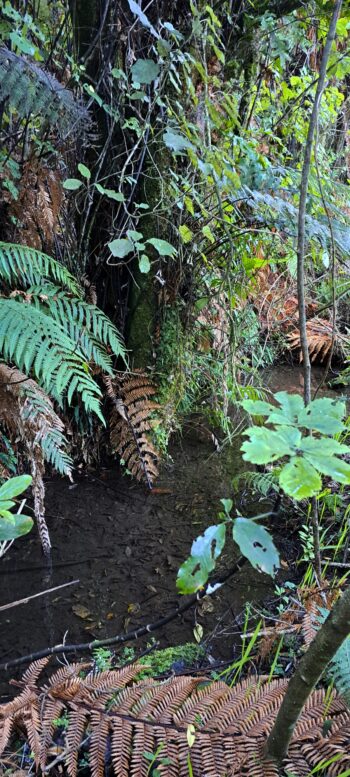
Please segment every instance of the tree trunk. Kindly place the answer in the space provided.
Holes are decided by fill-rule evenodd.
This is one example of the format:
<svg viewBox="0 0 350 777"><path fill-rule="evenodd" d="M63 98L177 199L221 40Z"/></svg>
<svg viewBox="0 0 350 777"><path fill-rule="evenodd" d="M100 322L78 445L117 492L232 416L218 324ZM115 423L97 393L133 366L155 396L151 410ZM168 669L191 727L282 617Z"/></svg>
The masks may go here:
<svg viewBox="0 0 350 777"><path fill-rule="evenodd" d="M289 685L272 730L268 738L266 749L268 757L273 759L280 765L286 754L296 724L307 699L338 649L350 633L350 586L338 601L324 623L320 628L306 653L301 660L295 673L290 681Z"/></svg>

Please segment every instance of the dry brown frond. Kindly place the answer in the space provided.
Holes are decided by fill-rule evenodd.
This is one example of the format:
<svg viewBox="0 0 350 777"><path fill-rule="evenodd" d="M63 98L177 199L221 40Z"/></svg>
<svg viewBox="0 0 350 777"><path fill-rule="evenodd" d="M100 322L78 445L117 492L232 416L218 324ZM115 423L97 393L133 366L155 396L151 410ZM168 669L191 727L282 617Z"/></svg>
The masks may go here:
<svg viewBox="0 0 350 777"><path fill-rule="evenodd" d="M22 174L19 186L19 194L17 200L9 197L9 215L16 224L15 241L40 250L51 251L55 235L58 230L58 221L64 198L64 192L58 172L47 167L41 160L31 156L23 166Z"/></svg>
<svg viewBox="0 0 350 777"><path fill-rule="evenodd" d="M318 359L322 362L329 356L332 346L333 339L332 334L332 326L330 321L316 317L308 320L306 325L309 354L312 363ZM300 341L300 335L299 330L292 330L287 336L291 350L300 350L300 361L302 361L302 355ZM342 351L341 339L338 331L336 329L334 340L334 346L337 351Z"/></svg>
<svg viewBox="0 0 350 777"><path fill-rule="evenodd" d="M89 751L89 760L92 777L103 777L109 742L114 774L118 777L148 777L150 762L144 754L159 751L159 771L165 777L188 777L188 764L190 759L194 777L278 777L278 767L264 758L264 746L285 693L288 681L251 677L231 688L222 682L208 682L207 678L175 677L163 682L152 680L134 681L143 666L135 665L116 670L81 676L82 665L77 664L57 671L42 689L35 684L41 667L38 661L26 676L30 681L17 699L0 707L0 755L8 747L14 730L24 730L34 755L36 765L44 769L52 754L54 731L50 717L59 709L68 713L68 727L64 733L65 741L61 756L70 777L77 775L78 754L83 742ZM297 776L306 775L323 760L331 760L340 755L340 759L331 764L328 775L335 777L350 765L350 712L334 692L330 700L323 690L316 690L310 695L297 725L284 767ZM187 737L189 723L195 726L194 745L189 749ZM325 713L332 726L324 733Z"/></svg>
<svg viewBox="0 0 350 777"><path fill-rule="evenodd" d="M118 454L134 477L139 481L144 480L150 490L158 474L158 465L159 455L147 434L153 427L155 422L152 416L153 411L158 409L159 405L150 398L157 392L148 375L141 372L130 375L126 373L117 378L104 377L107 393L113 404L110 423L110 437L113 450Z"/></svg>
<svg viewBox="0 0 350 777"><path fill-rule="evenodd" d="M28 379L22 372L3 363L0 363L0 420L14 438L19 438L26 451L32 474L32 489L34 500L34 509L43 548L45 553L49 554L51 545L45 517L44 497L45 493L43 477L44 473L44 458L41 443L53 428L62 433L65 427L55 412L51 400L33 379ZM70 476L71 471L68 465L65 473ZM38 403L35 409L33 405L34 400Z"/></svg>

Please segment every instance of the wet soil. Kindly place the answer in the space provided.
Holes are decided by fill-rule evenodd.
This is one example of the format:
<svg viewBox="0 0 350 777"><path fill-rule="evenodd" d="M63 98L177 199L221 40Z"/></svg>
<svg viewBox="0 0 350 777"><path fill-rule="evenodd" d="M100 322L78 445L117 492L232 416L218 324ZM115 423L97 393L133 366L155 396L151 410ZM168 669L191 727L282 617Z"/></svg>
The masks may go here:
<svg viewBox="0 0 350 777"><path fill-rule="evenodd" d="M155 492L149 492L114 469L76 477L74 485L59 477L46 480L47 517L52 543L52 575L48 578L36 531L17 541L0 562L0 604L11 602L60 584L77 580L74 585L0 613L1 643L1 661L6 661L66 640L73 643L109 637L154 621L167 613L179 600L174 586L178 567L188 555L192 540L214 521L220 506L219 500L232 495L232 478L245 468L240 455L240 438L220 454L216 450L208 430L201 425L188 428L182 439L175 441L170 450L172 461L164 466ZM153 634L162 647L194 641L193 629L197 620L202 625L208 652L216 659L233 659L239 650L238 623L246 602L260 603L272 594L273 585L267 576L257 573L248 564L211 597ZM301 372L293 368L283 367L264 376L264 382L272 390L302 391ZM231 544L223 556L223 567L232 565L234 548ZM289 558L288 543L277 537L283 556ZM145 647L147 639L133 644L138 651ZM323 371L314 374L316 385ZM237 496L241 506L243 493Z"/></svg>
<svg viewBox="0 0 350 777"><path fill-rule="evenodd" d="M52 543L53 572L47 579L39 542L35 531L16 542L2 560L0 570L1 605L78 578L76 585L0 613L1 643L1 660L6 661L62 641L65 635L69 643L86 642L127 631L156 620L173 608L179 598L176 593L175 581L178 568L189 552L192 540L214 520L220 507L219 500L232 494L232 478L242 467L239 451L240 442L222 455L216 453L208 432L203 438L203 427L200 433L192 429L171 448L172 463L165 465L156 488L165 492L151 494L114 470L79 478L73 485L61 478L46 480L47 517ZM208 648L215 657L229 658L235 654L236 635L222 637L223 628L236 633L235 618L241 614L246 600L263 600L271 589L270 579L253 571L248 565L203 605L189 611L154 634L161 647L194 641L193 630L197 618L203 627L205 638L217 629ZM224 567L232 564L233 544L223 559ZM134 644L140 651L146 640Z"/></svg>

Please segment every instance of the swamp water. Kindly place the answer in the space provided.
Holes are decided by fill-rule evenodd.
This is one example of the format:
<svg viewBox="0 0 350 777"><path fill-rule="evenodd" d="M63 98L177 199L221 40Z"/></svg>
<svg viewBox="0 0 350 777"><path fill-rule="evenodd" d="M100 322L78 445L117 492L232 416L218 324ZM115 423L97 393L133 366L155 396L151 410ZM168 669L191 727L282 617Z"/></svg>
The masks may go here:
<svg viewBox="0 0 350 777"><path fill-rule="evenodd" d="M114 470L79 477L74 484L58 477L46 480L47 519L52 542L52 573L48 581L36 529L16 542L0 562L0 605L30 596L50 587L77 580L75 584L0 613L1 642L0 661L7 661L63 641L71 643L86 642L119 634L157 620L171 610L179 600L175 586L178 567L188 555L192 540L217 518L221 498L232 496L232 478L244 470L238 438L219 455L208 434L192 427L171 446L172 463L165 464L153 494ZM234 659L237 651L237 632L245 602L260 603L273 593L273 585L268 577L255 571L247 564L218 591L152 635L164 647L194 641L193 630L197 620L203 628L204 639L208 638L208 650L215 659ZM272 390L302 391L302 372L295 368L283 367L265 374L264 382ZM232 563L232 544L228 544L222 560L227 569ZM143 650L150 638L128 643L138 651ZM322 370L314 372L315 385L319 381ZM238 494L238 506L242 510L242 494ZM341 392L325 392L339 398ZM22 672L18 670L8 675L19 676ZM282 544L282 555L288 555Z"/></svg>

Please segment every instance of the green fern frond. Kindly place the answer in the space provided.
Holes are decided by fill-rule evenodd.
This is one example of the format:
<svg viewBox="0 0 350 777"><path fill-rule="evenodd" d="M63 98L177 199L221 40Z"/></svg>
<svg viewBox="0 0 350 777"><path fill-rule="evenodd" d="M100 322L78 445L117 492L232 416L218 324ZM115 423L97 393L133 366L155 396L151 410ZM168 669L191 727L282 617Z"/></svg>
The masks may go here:
<svg viewBox="0 0 350 777"><path fill-rule="evenodd" d="M33 295L32 301L38 306L49 310L51 317L58 321L73 341L77 343L88 360L92 360L106 372L112 375L112 361L107 349L116 357L122 357L126 362L126 353L117 329L110 320L96 305L90 304L80 299L70 297L58 287L51 284L46 284L42 286L35 286L28 289L28 294Z"/></svg>
<svg viewBox="0 0 350 777"><path fill-rule="evenodd" d="M232 484L235 491L242 487L242 481L244 481L244 485L249 488L265 497L272 491L278 493L279 491L278 478L276 473L270 472L263 473L254 471L245 471L234 477Z"/></svg>
<svg viewBox="0 0 350 777"><path fill-rule="evenodd" d="M60 284L61 287L65 288L73 294L78 297L82 296L82 290L74 276L61 264L53 258L42 252L24 245L13 244L0 241L0 278L4 281L11 285L15 283L19 287L31 285L36 285L42 283L43 279L48 279Z"/></svg>
<svg viewBox="0 0 350 777"><path fill-rule="evenodd" d="M21 415L22 419L25 424L28 419L32 423L37 424L38 430L36 434L36 438L43 452L44 457L47 462L51 463L57 472L70 476L73 464L71 457L67 454L68 442L62 431L62 427L52 423L53 416L51 402L38 390L33 390L24 384L22 392L26 399ZM51 424L39 424L41 418L51 418Z"/></svg>
<svg viewBox="0 0 350 777"><path fill-rule="evenodd" d="M21 56L17 55L5 48L0 48L0 100L8 99L12 107L16 110L20 117L26 117L29 113L39 114L51 124L56 126L64 132L73 127L77 129L85 129L90 122L88 112L84 106L74 98L72 92L64 87L52 74L45 71L36 64Z"/></svg>
<svg viewBox="0 0 350 777"><path fill-rule="evenodd" d="M0 350L6 361L12 361L27 374L33 373L46 391L59 401L65 392L69 404L75 392L80 395L86 410L96 413L103 422L99 400L102 392L89 373L89 368L84 354L59 323L33 305L6 298L0 298Z"/></svg>

